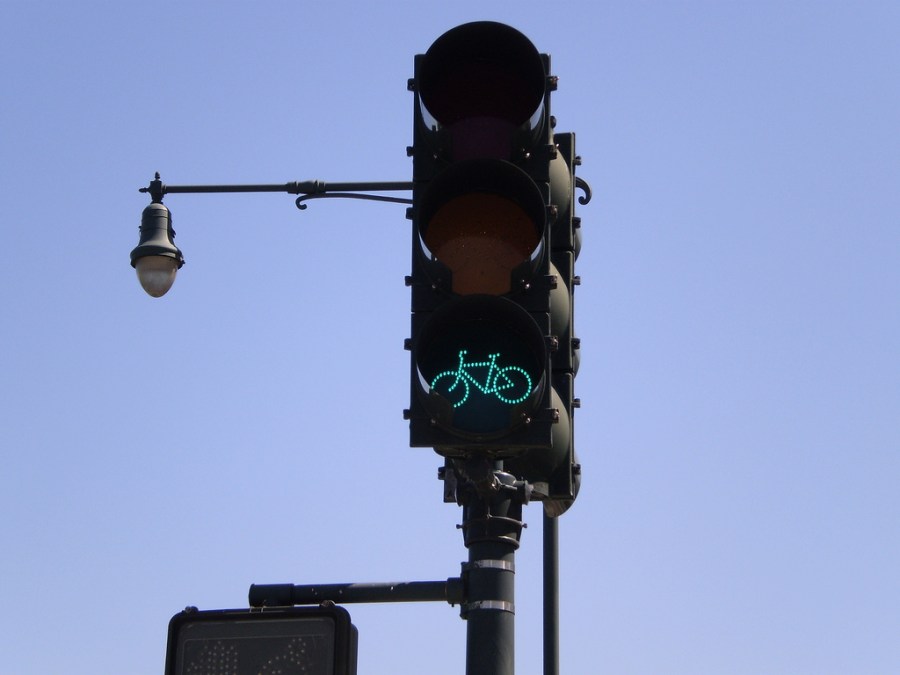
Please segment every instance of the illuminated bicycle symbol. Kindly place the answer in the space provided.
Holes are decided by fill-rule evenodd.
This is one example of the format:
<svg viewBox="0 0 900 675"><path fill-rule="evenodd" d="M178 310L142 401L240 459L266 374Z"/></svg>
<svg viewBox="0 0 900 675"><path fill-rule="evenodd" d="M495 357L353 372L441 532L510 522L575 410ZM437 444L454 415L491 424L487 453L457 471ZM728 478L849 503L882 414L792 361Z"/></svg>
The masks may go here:
<svg viewBox="0 0 900 675"><path fill-rule="evenodd" d="M489 354L487 361L465 363L466 350L460 350L457 369L444 371L435 376L431 383L431 388L452 403L454 408L459 408L469 400L472 385L484 395L494 395L501 401L510 405L518 404L526 399L532 391L533 386L531 378L525 370L517 366L498 366L497 361L500 354ZM485 368L487 372L483 382L479 382L472 374L472 370Z"/></svg>

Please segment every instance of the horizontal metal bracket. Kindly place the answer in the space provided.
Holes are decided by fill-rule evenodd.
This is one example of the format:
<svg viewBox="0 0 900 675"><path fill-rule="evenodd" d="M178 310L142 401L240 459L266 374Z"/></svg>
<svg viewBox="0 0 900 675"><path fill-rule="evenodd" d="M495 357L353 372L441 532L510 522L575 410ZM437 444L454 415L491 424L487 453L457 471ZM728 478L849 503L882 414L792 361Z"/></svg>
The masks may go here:
<svg viewBox="0 0 900 675"><path fill-rule="evenodd" d="M282 184L241 184L219 185L168 185L162 182L158 171L148 187L138 189L142 193L149 193L153 202L161 203L164 195L179 193L245 193L276 192L301 195L295 202L298 208L302 210L306 208L305 200L326 197L341 197L412 204L412 199L366 194L372 192L411 191L414 183L403 181L380 181L327 183L317 180L300 182L296 181Z"/></svg>

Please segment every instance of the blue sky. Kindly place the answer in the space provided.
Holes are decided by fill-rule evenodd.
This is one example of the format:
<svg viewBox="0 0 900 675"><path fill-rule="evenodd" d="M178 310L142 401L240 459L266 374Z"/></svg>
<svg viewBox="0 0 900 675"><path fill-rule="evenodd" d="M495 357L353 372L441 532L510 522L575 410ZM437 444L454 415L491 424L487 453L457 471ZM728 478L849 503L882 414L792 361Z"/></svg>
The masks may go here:
<svg viewBox="0 0 900 675"><path fill-rule="evenodd" d="M2 370L0 532L0 649L4 672L24 675L162 672L167 620L185 606L244 607L250 583L427 580L456 576L465 557L456 505L443 504L435 453L410 447L401 411L408 406L409 226L401 205L320 201L301 214L287 195L172 195L166 199L187 262L168 296L152 300L141 291L128 260L147 197L137 192L158 170L168 183L409 180L413 98L406 88L416 54L454 25L483 18L509 22L549 55L560 84L551 104L561 131L573 131L595 199L581 210L584 233L575 321L582 344L576 443L585 474L581 496L561 522L562 670L574 674L889 674L900 670L900 140L900 6L890 2L520 2L392 3L3 1L0 8L2 230L9 248L0 272ZM360 633L360 673L463 673L466 628L453 607L430 604L348 606ZM517 664L519 673L540 673L540 507L531 504L517 564Z"/></svg>

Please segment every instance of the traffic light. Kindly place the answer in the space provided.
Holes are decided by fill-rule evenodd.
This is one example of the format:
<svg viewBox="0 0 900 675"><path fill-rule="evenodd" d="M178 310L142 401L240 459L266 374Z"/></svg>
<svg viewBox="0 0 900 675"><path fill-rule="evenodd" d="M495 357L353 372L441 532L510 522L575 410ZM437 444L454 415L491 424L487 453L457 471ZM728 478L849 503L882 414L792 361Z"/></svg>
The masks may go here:
<svg viewBox="0 0 900 675"><path fill-rule="evenodd" d="M550 73L550 59L517 30L496 22L475 22L452 28L415 59L415 75L409 86L414 93L413 176L411 294L411 366L410 445L432 448L447 458L485 457L503 460L523 478L545 486L549 499L573 500L576 487L571 428L577 344L572 332L572 293L576 223L571 203L574 190L574 134L554 135L549 99L557 80Z"/></svg>
<svg viewBox="0 0 900 675"><path fill-rule="evenodd" d="M580 220L575 214L575 167L581 162L575 153L575 135L571 133L555 133L554 142L558 155L551 169L566 174L552 176L555 218L551 231L551 265L565 294L555 305L558 315L551 321L556 331L552 338L554 345L551 359L553 388L562 404L559 414L568 416L565 422L568 426L567 445L555 446L549 451L529 451L506 461L504 469L515 475L540 484L545 492L544 508L549 516L559 516L571 506L580 489L581 469L574 447L574 410L580 406L580 401L574 395L574 381L580 361L580 342L574 332L574 288L581 280L573 271L581 246Z"/></svg>
<svg viewBox="0 0 900 675"><path fill-rule="evenodd" d="M190 607L170 620L166 660L165 675L189 675L193 673L208 675L258 675L262 673L327 673L331 675L357 675L357 628L352 625L349 613L339 606L318 606L314 607L276 607L263 610L214 610L200 611Z"/></svg>

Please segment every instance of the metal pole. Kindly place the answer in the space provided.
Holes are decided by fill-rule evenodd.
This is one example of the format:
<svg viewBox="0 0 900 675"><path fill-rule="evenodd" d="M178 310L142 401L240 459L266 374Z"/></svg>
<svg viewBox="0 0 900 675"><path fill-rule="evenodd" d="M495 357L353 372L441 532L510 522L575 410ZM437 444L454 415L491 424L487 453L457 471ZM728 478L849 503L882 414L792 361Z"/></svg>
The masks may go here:
<svg viewBox="0 0 900 675"><path fill-rule="evenodd" d="M514 550L507 546L483 542L470 546L467 570L468 601L465 607L467 627L466 675L513 675L515 671L514 610Z"/></svg>
<svg viewBox="0 0 900 675"><path fill-rule="evenodd" d="M462 606L462 617L467 620L466 675L515 675L515 624L514 589L515 555L523 525L521 520L524 495L513 476L498 469L472 476L468 466L463 473L469 473L461 488L463 507L463 530L466 546L469 552L468 562L463 565L463 578L466 588L466 601Z"/></svg>
<svg viewBox="0 0 900 675"><path fill-rule="evenodd" d="M545 511L543 517L543 587L544 601L543 614L544 646L543 658L544 662L544 675L559 675L559 600L558 519L549 517Z"/></svg>

